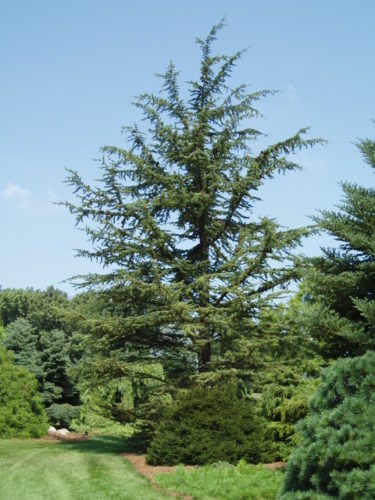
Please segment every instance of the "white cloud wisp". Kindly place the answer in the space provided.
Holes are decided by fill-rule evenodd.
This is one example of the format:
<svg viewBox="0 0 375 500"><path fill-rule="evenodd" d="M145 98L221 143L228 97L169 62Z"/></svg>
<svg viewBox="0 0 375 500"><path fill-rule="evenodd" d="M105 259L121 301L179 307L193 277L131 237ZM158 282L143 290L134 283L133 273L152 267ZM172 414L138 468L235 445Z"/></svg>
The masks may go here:
<svg viewBox="0 0 375 500"><path fill-rule="evenodd" d="M22 188L22 187L16 184L11 183L7 183L5 187L1 192L1 196L3 200L14 203L25 208L31 208L33 204L32 201L32 194L30 190L26 188Z"/></svg>

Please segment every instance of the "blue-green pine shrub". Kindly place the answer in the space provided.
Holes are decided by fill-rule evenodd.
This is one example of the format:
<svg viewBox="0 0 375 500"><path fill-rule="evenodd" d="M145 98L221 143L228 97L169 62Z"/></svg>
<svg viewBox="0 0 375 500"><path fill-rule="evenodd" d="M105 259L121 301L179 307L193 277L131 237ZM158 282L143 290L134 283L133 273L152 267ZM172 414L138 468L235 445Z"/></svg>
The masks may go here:
<svg viewBox="0 0 375 500"><path fill-rule="evenodd" d="M52 404L47 410L47 415L51 424L58 427L71 428L72 420L75 419L79 419L81 406L73 406L69 404L65 403L66 404Z"/></svg>
<svg viewBox="0 0 375 500"><path fill-rule="evenodd" d="M375 499L375 352L369 350L364 356L338 360L335 364L323 371L322 384L311 401L309 407L309 416L298 424L298 445L292 454L287 467L285 481L282 492L286 498L301 498L304 493L311 492L341 499Z"/></svg>

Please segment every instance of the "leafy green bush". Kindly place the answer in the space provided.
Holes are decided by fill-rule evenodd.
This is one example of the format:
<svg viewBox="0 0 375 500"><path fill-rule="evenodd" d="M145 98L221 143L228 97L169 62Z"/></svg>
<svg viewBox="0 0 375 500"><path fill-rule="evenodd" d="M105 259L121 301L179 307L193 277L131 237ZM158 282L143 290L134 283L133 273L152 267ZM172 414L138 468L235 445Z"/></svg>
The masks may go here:
<svg viewBox="0 0 375 500"><path fill-rule="evenodd" d="M182 392L177 397L175 401L166 409L162 420L155 434L147 453L147 463L154 465L162 464L171 465L182 463L187 464L205 464L220 461L235 463L242 458L253 463L257 463L263 459L266 451L270 444L265 442L265 421L257 415L254 402L243 399L239 399L235 388L230 386L211 389L197 388Z"/></svg>
<svg viewBox="0 0 375 500"><path fill-rule="evenodd" d="M34 375L24 368L13 364L13 355L6 352L4 348L0 346L0 438L21 437L19 438L38 437L46 433L48 425L45 411L42 402L41 397L37 390L37 382Z"/></svg>
<svg viewBox="0 0 375 500"><path fill-rule="evenodd" d="M55 426L67 428L71 428L71 424L73 419L78 419L80 415L80 406L73 406L69 404L52 404L47 410L47 415L51 424Z"/></svg>
<svg viewBox="0 0 375 500"><path fill-rule="evenodd" d="M122 424L100 414L91 409L85 409L84 414L82 414L82 410L79 418L72 421L70 429L79 433L90 432L97 434L119 436L128 438L133 435L133 428L127 423Z"/></svg>
<svg viewBox="0 0 375 500"><path fill-rule="evenodd" d="M309 416L298 425L299 443L288 464L283 493L287 494L281 498L305 498L304 494L310 491L335 498L348 499L360 498L369 499L375 498L375 352L368 351L364 356L339 360L323 372L322 384L309 405Z"/></svg>

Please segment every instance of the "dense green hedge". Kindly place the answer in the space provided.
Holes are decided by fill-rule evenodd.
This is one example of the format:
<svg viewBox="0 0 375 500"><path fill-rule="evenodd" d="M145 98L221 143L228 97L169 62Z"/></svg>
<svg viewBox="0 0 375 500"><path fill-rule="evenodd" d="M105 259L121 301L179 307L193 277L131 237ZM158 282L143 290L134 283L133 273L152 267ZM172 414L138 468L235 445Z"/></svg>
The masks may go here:
<svg viewBox="0 0 375 500"><path fill-rule="evenodd" d="M207 464L220 461L235 463L242 458L251 463L257 463L265 459L266 452L271 446L265 439L265 421L256 414L255 402L239 399L235 388L230 386L211 389L197 388L180 393L172 405L168 407L152 441L147 454L147 463L154 465L162 464L171 465L180 463L189 464Z"/></svg>
<svg viewBox="0 0 375 500"><path fill-rule="evenodd" d="M339 360L323 373L322 384L310 404L308 417L298 425L299 443L288 464L283 492L286 498L305 498L309 494L322 494L341 499L375 499L375 352L369 351L364 356Z"/></svg>
<svg viewBox="0 0 375 500"><path fill-rule="evenodd" d="M41 397L37 390L37 382L35 376L26 369L13 364L13 356L7 352L0 345L0 438L21 437L19 438L38 437L46 433L48 426L46 414L42 402Z"/></svg>

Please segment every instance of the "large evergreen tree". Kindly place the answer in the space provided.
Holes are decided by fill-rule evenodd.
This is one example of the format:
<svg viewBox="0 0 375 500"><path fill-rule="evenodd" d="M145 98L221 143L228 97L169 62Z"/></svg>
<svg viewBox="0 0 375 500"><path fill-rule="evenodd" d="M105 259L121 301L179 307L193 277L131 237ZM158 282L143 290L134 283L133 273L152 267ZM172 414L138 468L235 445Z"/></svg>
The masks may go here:
<svg viewBox="0 0 375 500"><path fill-rule="evenodd" d="M312 260L312 267L305 285L308 292L307 297L311 303L311 307L306 308L305 327L310 339L314 339L316 348L327 360L364 354L368 349L375 349L375 192L373 187L363 187L354 183L342 182L343 197L338 211L323 211L315 220L320 228L335 238L339 243L338 248L323 249L323 255ZM370 167L375 168L375 140L365 139L356 143L365 161Z"/></svg>
<svg viewBox="0 0 375 500"><path fill-rule="evenodd" d="M180 93L179 76L172 62L162 76L162 92L158 94L141 94L135 104L143 114L148 127L143 132L137 125L126 128L130 144L128 148L104 146L101 159L102 173L101 183L95 187L86 184L76 171L71 171L68 180L78 198L78 203L66 203L79 225L83 224L93 245L90 250L81 250L78 254L103 263L106 272L80 277L79 285L104 291L110 316L91 321L91 328L101 345L112 352L133 352L150 354L191 352L195 358L196 369L201 373L238 369L251 364L251 338L257 334L258 313L274 301L291 280L297 277L299 260L293 252L308 229L282 229L274 219L254 217L253 207L258 200L258 189L276 174L296 170L300 166L288 156L303 148L312 146L320 140L305 139L306 129L301 129L292 137L255 152L255 140L263 134L251 126L251 120L259 116L255 103L273 92L267 91L249 93L246 85L230 88L227 81L243 52L230 55L212 55L212 45L223 22L212 28L206 39L196 39L202 53L199 79L188 83L187 90Z"/></svg>

